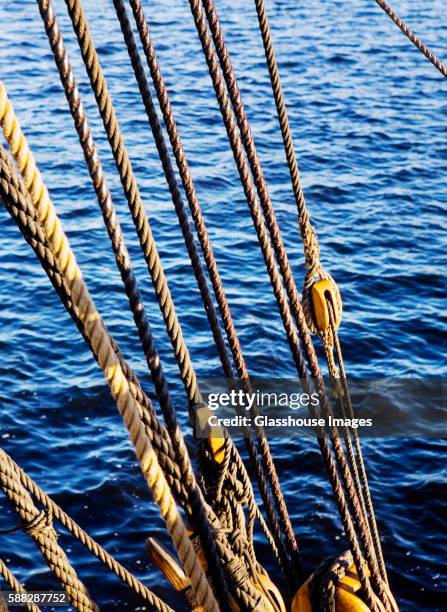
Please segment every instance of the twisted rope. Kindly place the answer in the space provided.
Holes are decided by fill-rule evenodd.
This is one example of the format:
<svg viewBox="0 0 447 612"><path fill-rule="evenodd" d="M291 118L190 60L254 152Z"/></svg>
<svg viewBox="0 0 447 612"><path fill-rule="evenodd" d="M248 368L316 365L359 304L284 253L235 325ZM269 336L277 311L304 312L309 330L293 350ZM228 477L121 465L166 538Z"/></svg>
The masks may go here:
<svg viewBox="0 0 447 612"><path fill-rule="evenodd" d="M97 542L90 536L69 516L31 479L21 467L17 465L7 453L0 449L0 470L3 470L5 465L16 472L22 484L30 494L79 541L107 567L112 571L138 595L147 602L156 610L160 612L173 612L170 607L166 604L151 591L139 580L125 568Z"/></svg>
<svg viewBox="0 0 447 612"><path fill-rule="evenodd" d="M159 355L147 320L135 277L126 270L122 271L122 261L128 259L127 251L124 251L124 238L116 221L116 228L111 227L116 215L112 204L105 199L108 191L106 182L98 178L96 188L98 197L102 196L101 208L107 207L111 210L104 218L111 238L113 247L126 289L145 355L149 366L159 402L163 412L184 483L188 491L191 507L190 518L194 529L200 534L212 577L221 601L227 600L226 606L229 610L228 593L204 506L197 485L185 443L179 427ZM112 102L81 2L77 0L66 0L67 7L91 84L103 122L130 210L140 210L145 219L145 213L136 181ZM66 91L71 110L76 122L72 100L79 95L75 92L76 85L74 79L70 79L69 69L61 74L61 78L74 81L72 91ZM94 158L94 154L88 149L89 161ZM58 62L63 65L62 53ZM84 117L81 121L86 125L86 118ZM85 152L84 141L80 140ZM89 127L85 125L85 133Z"/></svg>
<svg viewBox="0 0 447 612"><path fill-rule="evenodd" d="M292 136L279 73L264 0L255 0L256 9L267 63L281 132L298 214L299 225L303 243L307 269L312 277L318 276L320 271L319 255L320 251L315 231L311 223L303 192Z"/></svg>
<svg viewBox="0 0 447 612"><path fill-rule="evenodd" d="M68 310L75 308L82 327L97 361L103 371L114 399L128 431L144 476L159 508L180 559L191 582L201 605L209 605L211 610L218 608L205 575L191 545L186 528L176 506L175 502L141 418L141 407L136 401L130 390L129 384L105 326L90 300L86 299L81 287L75 281L72 293L68 293L62 298ZM4 148L0 145L0 195L8 211L16 222L25 238L32 247L61 297L66 290L66 286L44 232L39 222L28 192L18 177Z"/></svg>
<svg viewBox="0 0 447 612"><path fill-rule="evenodd" d="M253 182L244 153L241 140L232 112L219 68L203 9L199 0L190 0L190 5L224 121L250 210L272 284L297 370L306 388L311 387L304 358L291 314L292 308L308 359L312 374L318 385L321 402L326 414L330 410L315 352L305 321L295 284L289 266L285 280L290 302L286 300L262 214L255 195ZM325 440L321 438L319 444L340 513L343 519L346 535L353 553L358 544L357 539L347 507L342 485L339 480L337 465L341 473L349 505L357 524L361 526L360 533L361 541L372 567L375 588L384 594L378 569L371 551L371 547L364 529L364 522L351 476L340 441L336 438L332 439L335 454L333 458ZM367 576L363 573L359 555L355 556L364 589L369 592L369 600L373 602L373 593ZM274 216L269 216L275 231L271 237L272 241L279 240L280 234Z"/></svg>
<svg viewBox="0 0 447 612"><path fill-rule="evenodd" d="M384 0L375 0L379 6L391 19L415 46L432 64L445 77L447 77L447 68L425 44L419 39L405 23Z"/></svg>
<svg viewBox="0 0 447 612"><path fill-rule="evenodd" d="M11 589L18 593L25 594L26 596L27 592L1 558L0 559L0 573ZM34 604L30 602L26 602L25 607L30 612L40 612L40 608ZM8 609L2 607L3 599L0 591L0 609L5 611Z"/></svg>
<svg viewBox="0 0 447 612"><path fill-rule="evenodd" d="M17 474L11 466L2 462L0 473L0 486L22 521L24 531L28 533L34 542L52 571L67 594L71 602L77 610L84 612L96 612L98 608L91 598L86 588L77 576L76 572L70 564L64 552L57 542L57 535L53 527L51 514L37 509L28 493L21 484Z"/></svg>
<svg viewBox="0 0 447 612"><path fill-rule="evenodd" d="M163 79L140 0L130 0L135 20L152 79L183 185L212 284L214 292L238 374L240 379L247 381L249 376L222 282L197 195L166 87ZM281 565L287 572L287 556L281 540L280 528L259 456L255 446L250 438L245 440L250 460L254 470L275 542L275 548L280 551ZM145 83L144 72L138 57L138 50L132 40L131 27L122 9L120 18L135 71L143 96L147 98L147 87ZM266 473L271 486L281 495L279 482L267 440L261 434L258 439L262 456L267 469ZM218 349L225 377L232 378L232 372L224 342L222 342L222 349ZM146 107L152 105L150 99L145 102ZM207 306L204 300L205 310Z"/></svg>

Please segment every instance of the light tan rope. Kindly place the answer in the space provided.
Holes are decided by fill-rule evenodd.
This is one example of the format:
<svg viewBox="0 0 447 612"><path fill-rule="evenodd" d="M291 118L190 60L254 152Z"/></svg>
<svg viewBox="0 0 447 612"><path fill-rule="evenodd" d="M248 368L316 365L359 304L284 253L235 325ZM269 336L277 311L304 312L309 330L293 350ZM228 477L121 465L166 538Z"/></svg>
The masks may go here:
<svg viewBox="0 0 447 612"><path fill-rule="evenodd" d="M123 566L86 532L49 497L6 452L0 449L0 471L4 464L12 467L17 473L22 484L33 497L40 503L79 541L106 566L112 571L135 592L148 602L156 610L163 612L173 612L171 608L160 599L139 580Z"/></svg>
<svg viewBox="0 0 447 612"><path fill-rule="evenodd" d="M90 597L86 588L80 580L61 547L57 544L57 535L53 527L51 513L46 511L39 511L33 502L30 496L21 483L17 472L9 465L2 462L0 473L0 486L18 514L22 522L23 529L32 539L40 551L45 560L67 594L70 600L77 610L84 612L95 612L99 609Z"/></svg>
<svg viewBox="0 0 447 612"><path fill-rule="evenodd" d="M17 593L27 595L27 591L20 583L11 571L7 566L1 558L0 560L0 573L11 589ZM27 602L25 608L31 612L40 612L40 608L33 604ZM5 608L2 607L3 604L1 591L0 593L0 611L7 611L8 609L5 601Z"/></svg>
<svg viewBox="0 0 447 612"><path fill-rule="evenodd" d="M30 196L55 254L56 259L71 291L73 302L78 309L80 318L94 354L104 374L135 449L142 471L158 505L180 559L196 593L199 603L211 611L217 609L217 604L209 584L190 541L187 530L179 513L173 497L140 417L141 407L133 396L108 332L90 296L75 258L35 163L33 157L3 86L0 91L0 119L5 137L17 163L26 185L30 185Z"/></svg>

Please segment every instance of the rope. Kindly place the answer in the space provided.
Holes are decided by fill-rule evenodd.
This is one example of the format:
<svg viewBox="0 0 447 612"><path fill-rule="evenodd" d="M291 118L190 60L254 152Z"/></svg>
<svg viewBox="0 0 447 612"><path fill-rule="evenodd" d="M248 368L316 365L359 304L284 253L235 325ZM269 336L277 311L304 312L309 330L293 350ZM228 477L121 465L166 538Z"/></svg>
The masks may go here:
<svg viewBox="0 0 447 612"><path fill-rule="evenodd" d="M315 278L324 278L328 276L321 267L319 256L320 250L316 233L309 216L302 187L285 101L267 15L264 0L255 0L256 9L273 93L287 162L298 213L298 221L304 249L306 269L306 275L304 283L303 308L307 324L310 330L316 333L312 318L308 291Z"/></svg>
<svg viewBox="0 0 447 612"><path fill-rule="evenodd" d="M146 433L152 443L156 443L157 455L163 463L166 476L170 484L185 503L187 510L188 494L182 485L177 466L169 457L170 441L166 436L153 436L152 425L158 425L158 419L151 420L148 410L151 406L149 398L144 394L132 371L122 359L120 352L112 338L111 344L117 359L129 385L130 392L141 412L140 416L146 427ZM39 213L42 218L47 220L47 226L52 218L52 225L47 229L53 242L59 236L57 245L61 253L66 253L70 266L64 261L59 262L69 279L75 279L78 284L75 288L89 305L86 310L91 312L90 321L101 320L91 299L76 263L46 190L42 182L42 189L36 189L37 194L43 192L48 195L39 204ZM62 279L53 258L53 250L44 245L45 239L42 234L40 241L36 241L27 233L26 226L28 219L13 208L12 212L16 213L22 221L22 229L26 239L37 252L42 263L61 299L98 360L97 354L93 347L89 336L85 333L83 320L80 320L78 312L72 308L71 290ZM21 153L17 152L17 156L27 160L26 169L35 168L35 172L28 172L33 184L41 180L29 149L26 155L22 154L26 141L15 118L11 115L12 109L10 113L1 113L11 121L4 121L3 126L11 126L15 129L5 129L5 133L10 135L11 144L21 142ZM251 586L246 578L234 586L233 591L236 598L255 610L260 598L259 593ZM219 554L228 568L234 568L235 573L239 571L239 564L227 543L224 535L217 533L216 540ZM213 531L218 531L220 526L214 515L210 514L209 517L213 525ZM33 230L39 232L39 225L33 224ZM8 177L11 169L8 165ZM161 427L161 434L165 433Z"/></svg>
<svg viewBox="0 0 447 612"><path fill-rule="evenodd" d="M299 224L304 246L307 273L304 286L309 289L316 276L323 278L325 274L319 264L319 248L317 238L308 213L301 184L286 107L265 6L264 0L255 0L259 24L280 127L294 194L299 216ZM366 509L360 481L362 481L370 520L370 525L374 540L374 546L378 559L381 576L386 581L386 572L365 467L358 436L355 431L354 436L357 456L360 466L360 477L357 467L349 434L345 437L355 484L364 516L368 516ZM342 372L341 376L345 390L345 396L348 400L351 413L352 409L349 398L349 391L343 366L341 349L335 326L333 324L332 335L337 347L337 351ZM333 348L323 337L324 348L329 370L333 379L338 378L333 361ZM305 289L304 299L307 303L307 310L310 311L309 294ZM341 307L341 301L338 291L336 296L340 301L337 306ZM333 316L332 307L328 304L331 316Z"/></svg>
<svg viewBox="0 0 447 612"><path fill-rule="evenodd" d="M238 123L242 139L247 155L270 232L289 298L294 303L296 298L293 278L276 222L254 143L245 113L236 80L215 9L212 0L203 0L210 28ZM292 182L299 215L300 227L305 250L307 272L305 280L304 307L307 323L313 319L309 315L308 292L317 275L323 278L331 278L319 265L319 249L317 239L308 215L301 186L284 100L272 44L267 17L263 3L258 1L256 5L268 65ZM365 532L365 527L361 522L366 522L366 511L362 517L358 511L359 505L354 503L354 495L348 494L358 522L362 540L370 564L375 569L374 549L371 545L371 534ZM365 508L362 504L363 497L356 464L354 459L352 462L354 482L360 497L360 509ZM336 455L342 460L341 448L338 441L334 441ZM334 283L336 304L341 308L341 299ZM366 477L366 471L362 470L366 490L369 497L369 490ZM376 542L383 565L380 547L380 542L377 535ZM348 442L348 455L353 456L349 437ZM344 475L346 487L351 490L351 485ZM361 458L361 450L357 439L357 448ZM375 524L374 529L377 534L377 528ZM378 583L379 592L382 589ZM366 528L369 532L368 522ZM375 523L374 517L371 522Z"/></svg>
<svg viewBox="0 0 447 612"><path fill-rule="evenodd" d="M358 489L359 498L363 508L364 515L369 517L369 521L370 533L372 538L379 566L381 577L388 586L388 579L373 504L363 455L360 444L360 437L354 428L353 433L355 449L359 465L358 469L354 454L351 440L349 432L345 438L351 463L353 468ZM334 361L334 355L332 351L328 354L328 363L331 363L331 367L332 375L337 379L341 379L343 390L341 396L346 402L348 409L348 417L354 418L353 410L342 353L337 331L334 322L334 314L331 306L329 304L329 313L331 321L332 334L334 339L334 347L338 362L338 369ZM360 484L360 480L363 485L363 492ZM342 400L343 414L345 414ZM360 474L357 473L359 468Z"/></svg>
<svg viewBox="0 0 447 612"><path fill-rule="evenodd" d="M327 414L329 409L327 397L323 392L324 386L314 348L307 329L297 291L289 265L283 257L283 265L288 264L284 271L286 289L289 297L289 303L285 298L281 282L260 209L254 192L254 188L242 147L241 138L238 132L223 83L203 12L198 0L190 0L190 4L209 69L242 183L272 284L297 370L306 387L310 384L304 359L291 315L290 306L293 310L294 317L298 324L312 373L318 385L323 407ZM343 449L338 438L333 438L332 442L335 453L334 459L324 439L318 440L323 459L327 467L329 477L344 525L347 538L354 556L363 587L369 594L369 600L373 603L373 594L366 575L361 564L361 555L353 553L358 548L358 544L341 484L338 477L337 465L340 469L349 505L357 524L364 526L357 497L348 466L344 457ZM375 587L384 593L380 586L380 578L378 569L371 554L371 550L365 531L361 528L360 533L361 540L371 562ZM270 223L273 231L270 236L280 252L281 242L280 233L274 215L270 215Z"/></svg>
<svg viewBox="0 0 447 612"><path fill-rule="evenodd" d="M97 542L90 536L45 493L13 460L7 453L0 449L0 471L7 465L10 469L15 470L22 484L30 494L79 541L107 567L112 571L138 595L146 601L156 610L160 612L172 612L171 608L168 606L131 573L125 568Z"/></svg>
<svg viewBox="0 0 447 612"><path fill-rule="evenodd" d="M70 312L70 303L75 307L82 326L97 361L103 371L114 399L128 431L144 476L152 492L181 561L197 595L198 602L213 609L218 609L206 578L193 550L187 531L176 505L140 416L141 408L132 394L128 382L104 324L96 311L91 306L91 301L86 298L78 284L74 282L71 293L67 295L64 304ZM43 230L36 216L29 194L19 179L4 148L0 145L0 195L8 211L35 252L60 295L64 288L60 280L60 271L46 240ZM77 280L65 275L69 281Z"/></svg>
<svg viewBox="0 0 447 612"><path fill-rule="evenodd" d="M150 122L153 133L162 161L164 161L163 149L164 147L160 125L152 101L147 83L130 26L123 3L117 0L115 0L115 6L128 49L132 64L143 99ZM192 390L190 394L196 397L199 392L195 378L194 378ZM166 172L167 162L164 164ZM230 446L233 444L229 442ZM182 376L182 370L180 372Z"/></svg>
<svg viewBox="0 0 447 612"><path fill-rule="evenodd" d="M99 609L90 597L86 588L77 576L75 571L70 564L64 552L57 542L57 535L52 524L52 514L45 511L39 511L34 504L30 496L21 484L17 474L11 467L2 462L0 474L0 486L20 517L25 532L31 537L50 568L67 594L70 600L77 610L84 612L95 612Z"/></svg>
<svg viewBox="0 0 447 612"><path fill-rule="evenodd" d="M351 553L347 551L335 559L332 557L325 559L316 569L312 576L309 586L309 591L312 608L321 612L336 612L336 592L337 584L342 580L353 561Z"/></svg>
<svg viewBox="0 0 447 612"><path fill-rule="evenodd" d="M139 0L130 0L131 5L143 48L157 95L164 121L169 137L202 250L228 340L240 380L248 381L249 377L242 351L224 290L208 233L174 116L169 97L159 66L145 16ZM281 540L280 530L271 497L257 451L251 439L244 439L268 516L275 542L275 548L279 548L281 556L281 565L287 569L287 556ZM152 105L145 78L136 46L132 40L132 32L124 10L121 9L122 16L120 18L137 79L147 108ZM258 440L264 463L268 466L267 477L278 496L282 498L279 482L268 444L264 436L259 436ZM222 342L219 351L225 377L231 379L233 375L224 342ZM148 113L151 118L156 111ZM204 299L205 310L207 310L207 305ZM283 512L287 510L283 504Z"/></svg>
<svg viewBox="0 0 447 612"><path fill-rule="evenodd" d="M23 587L1 558L0 559L0 573L11 589L18 593L22 594L27 595L27 591ZM40 612L40 608L30 602L26 602L25 607L30 612ZM7 611L7 607L3 608L2 605L4 600L0 591L0 610L4 610Z"/></svg>
<svg viewBox="0 0 447 612"><path fill-rule="evenodd" d="M116 118L113 112L113 108L107 88L82 9L79 3L67 2L74 29L77 35L83 57L112 149L125 193L137 227L141 225L136 218L139 209L142 214L143 224L147 225L150 230L141 201ZM199 523L199 532L202 536L206 556L210 561L209 566L215 569L213 576L216 590L223 605L229 606L228 596L225 604L226 585L223 579L218 579L221 569L215 554L215 545L205 517L200 520L195 520L194 523ZM173 411L167 411L166 416L170 425L170 431L174 436L173 442L174 448L182 443L186 451ZM199 512L202 502L197 492L197 502L192 509L192 518L201 519ZM165 279L163 290L169 297L171 312L175 315L174 306L171 299ZM181 333L181 329L177 321L179 332L179 339L187 352ZM105 181L99 189L100 194L105 192ZM68 79L73 85L73 93L75 90L75 82L73 77ZM153 238L151 248L158 256ZM193 479L192 471L185 473L187 478ZM60 58L60 65L68 63L68 57L66 62ZM161 379L160 375L156 373L155 378ZM84 121L86 134L88 127ZM191 365L190 370L194 373Z"/></svg>
<svg viewBox="0 0 447 612"><path fill-rule="evenodd" d="M178 424L161 363L149 325L145 316L140 293L134 275L129 273L129 269L123 267L122 262L128 260L128 255L124 248L124 238L117 222L116 228L112 227L112 221L116 216L113 206L107 202L105 196L108 190L106 182L98 179L96 188L98 197L102 196L104 204L100 202L101 208L108 206L111 210L104 218L109 232L130 303L160 405L163 411L176 455L182 477L188 490L192 509L190 516L193 528L200 534L212 577L221 601L226 600L226 610L230 607L227 590L222 571L216 551L216 547L197 486L186 446ZM145 215L139 191L104 76L81 2L77 0L66 0L67 7L97 103L130 209L140 210ZM74 117L73 99L79 96L74 79L70 77L70 71L61 74L61 79L72 81L73 87L71 92L66 91L71 111ZM89 165L95 154L89 148L86 152L83 140L81 142ZM82 129L87 135L88 127L85 116L78 121L83 123ZM58 61L61 66L63 60L61 52Z"/></svg>
<svg viewBox="0 0 447 612"><path fill-rule="evenodd" d="M419 39L384 0L375 0L376 2L390 18L416 47L432 64L444 77L447 77L447 68L425 44Z"/></svg>

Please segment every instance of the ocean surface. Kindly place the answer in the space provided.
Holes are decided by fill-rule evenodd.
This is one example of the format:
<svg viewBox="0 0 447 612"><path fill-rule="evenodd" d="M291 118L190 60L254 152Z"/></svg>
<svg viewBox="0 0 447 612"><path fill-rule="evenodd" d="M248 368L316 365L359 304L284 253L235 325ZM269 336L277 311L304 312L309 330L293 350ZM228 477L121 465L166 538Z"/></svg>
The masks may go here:
<svg viewBox="0 0 447 612"><path fill-rule="evenodd" d="M292 0L267 1L306 197L320 241L323 263L339 283L344 302L344 317L340 332L348 374L363 377L446 376L447 194L447 83L370 0L296 2ZM126 432L97 365L59 301L35 257L4 209L0 209L0 444L75 519L126 566L179 611L184 606L144 554L144 539L150 534L166 542L166 533L141 475ZM150 26L250 372L257 376L293 377L293 365L192 19L187 0L144 1ZM115 339L150 394L152 387L103 223L36 5L32 0L0 2L0 78L4 81L96 303ZM392 588L403 612L447 610L447 522L446 449L444 439L366 439L363 445ZM85 6L196 371L200 377L219 376L221 370L111 1L86 0ZM217 4L270 190L299 287L304 274L302 247L253 2L245 0L219 0ZM327 555L345 550L346 544L317 446L312 440L279 440L271 444L305 565L309 571ZM182 424L187 431L186 404L173 357L63 1L54 3L80 87ZM102 610L145 610L139 599L61 529L60 541ZM31 591L58 588L30 539L22 533L0 536L0 555ZM444 2L427 0L395 1L392 5L438 55L447 59L447 15ZM16 525L17 517L0 496L1 529ZM277 576L264 541L258 540L259 559Z"/></svg>

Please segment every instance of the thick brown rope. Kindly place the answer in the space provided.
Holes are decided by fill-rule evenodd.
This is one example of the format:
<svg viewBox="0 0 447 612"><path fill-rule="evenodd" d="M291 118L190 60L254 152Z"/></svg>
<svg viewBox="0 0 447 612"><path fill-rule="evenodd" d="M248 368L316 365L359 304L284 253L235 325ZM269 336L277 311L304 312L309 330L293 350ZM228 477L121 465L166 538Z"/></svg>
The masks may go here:
<svg viewBox="0 0 447 612"><path fill-rule="evenodd" d="M447 68L425 44L417 37L405 23L384 0L375 0L376 2L399 28L415 46L431 63L444 77L447 77Z"/></svg>
<svg viewBox="0 0 447 612"><path fill-rule="evenodd" d="M280 127L293 190L298 211L299 222L306 258L307 275L313 280L321 270L314 269L314 265L318 263L319 255L318 241L310 220L306 205L293 144L293 139L290 126L269 24L264 0L255 0L259 26L261 34ZM377 525L375 518L369 486L358 434L354 432L356 451L359 464L358 469L353 450L349 433L345 438L353 476L363 513L365 517L369 515L371 531L382 577L386 582L386 573ZM340 343L335 325L332 325L332 336L336 346L348 409L352 413L343 362ZM327 362L332 377L335 369L331 366L333 360L333 348L332 343L324 342ZM332 308L329 303L330 314L333 318ZM361 482L365 490L363 495Z"/></svg>
<svg viewBox="0 0 447 612"><path fill-rule="evenodd" d="M179 427L166 380L155 343L145 315L140 293L134 275L127 270L122 275L147 361L176 454L182 477L187 488L192 509L190 519L195 530L200 536L213 580L222 605L229 610L230 606L225 581L217 555L215 543L197 485L185 443ZM145 214L139 191L103 73L81 2L77 0L66 0L67 7L98 106L130 209L140 210ZM110 228L111 220L117 218L112 206L107 203L100 206L107 206L112 212L104 217L121 272L122 261L129 258L124 252L124 238L116 220L116 228ZM107 183L98 181L97 193L98 197L107 192ZM71 100L76 97L74 78L72 92L68 95L71 110L73 108ZM69 70L60 76L67 80Z"/></svg>
<svg viewBox="0 0 447 612"><path fill-rule="evenodd" d="M229 103L202 7L198 0L190 0L191 8L212 79L242 183L252 216L287 335L298 373L308 387L309 381L305 362L289 307L293 309L310 363L312 374L317 381L320 391L324 387L314 348L307 329L297 290L289 267L286 276L286 289L292 290L290 304L286 301L270 242L256 197L248 165L245 159L241 141ZM345 531L355 558L358 572L365 590L370 589L369 581L360 562L360 557L354 553L354 548L358 546L352 524L347 525L346 520L350 520L349 511L343 506L346 502L335 465L339 465L351 511L361 527L360 536L373 570L376 577L375 586L380 591L380 576L374 559L371 555L371 547L364 529L364 523L348 466L344 457L343 449L338 439L334 437L335 462L324 438L318 440L340 512L344 519ZM279 229L273 216L269 218L274 227L273 237L279 247ZM326 394L320 394L325 412L329 411ZM369 598L373 604L372 591Z"/></svg>
<svg viewBox="0 0 447 612"><path fill-rule="evenodd" d="M160 69L140 0L130 0L131 5L143 48L157 95L164 120L195 226L209 274L235 364L240 378L247 382L249 376L238 337L224 290L208 233L174 116L169 97ZM281 557L281 564L288 572L287 559L281 539L280 529L267 485L265 475L256 448L251 439L245 439L250 460L252 464L269 520L276 547ZM264 462L268 466L267 477L275 491L280 491L280 486L267 441L264 436L259 436L260 449ZM133 63L137 80L142 80L142 69L138 61L138 52L128 33L126 40ZM219 350L225 377L232 378L231 365L227 367L228 359L225 346L223 343L224 354ZM121 18L123 30L128 31L130 26L124 14ZM147 98L146 88L143 80L140 86L143 96ZM145 107L151 103L146 99Z"/></svg>

